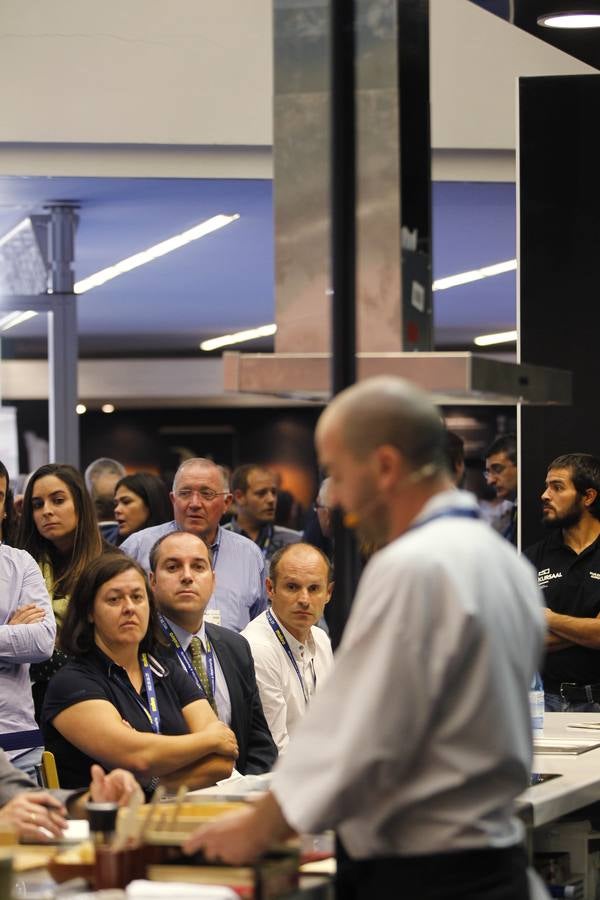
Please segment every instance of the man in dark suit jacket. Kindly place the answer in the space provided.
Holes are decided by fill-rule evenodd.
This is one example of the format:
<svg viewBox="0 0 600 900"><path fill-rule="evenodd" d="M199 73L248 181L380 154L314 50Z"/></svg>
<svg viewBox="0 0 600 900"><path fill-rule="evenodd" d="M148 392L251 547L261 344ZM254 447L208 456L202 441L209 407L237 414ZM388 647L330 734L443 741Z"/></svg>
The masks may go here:
<svg viewBox="0 0 600 900"><path fill-rule="evenodd" d="M211 551L201 538L191 533L177 531L166 534L156 542L150 553L150 582L159 612L162 626L170 646L168 651L172 659L178 662L204 691L217 716L232 728L237 738L239 751L236 767L241 774L260 774L271 770L277 757L277 750L265 719L256 682L253 660L248 642L237 633L205 620L205 610L214 589L215 579Z"/></svg>

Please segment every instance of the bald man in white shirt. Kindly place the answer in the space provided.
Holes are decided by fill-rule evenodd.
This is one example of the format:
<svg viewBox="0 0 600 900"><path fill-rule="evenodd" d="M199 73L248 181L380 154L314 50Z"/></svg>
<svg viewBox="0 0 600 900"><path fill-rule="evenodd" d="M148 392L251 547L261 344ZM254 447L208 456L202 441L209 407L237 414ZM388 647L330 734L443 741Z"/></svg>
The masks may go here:
<svg viewBox="0 0 600 900"><path fill-rule="evenodd" d="M333 666L333 655L329 638L322 628L316 627L331 596L333 587L330 562L320 550L306 543L294 543L281 548L272 557L266 585L272 607L248 624L242 633L250 645L254 662L258 687L265 716L280 755L286 751L292 733L305 714L314 694L323 687Z"/></svg>
<svg viewBox="0 0 600 900"><path fill-rule="evenodd" d="M348 856L338 859L337 897L367 899L392 894L400 900L529 900L522 825L514 816L514 799L529 785L532 745L528 690L543 650L544 619L534 571L512 546L481 521L474 497L452 486L444 453L444 433L439 413L424 393L401 379L379 378L360 383L338 395L318 420L316 442L321 464L330 472L335 498L363 540L385 547L373 556L363 574L331 676L297 730L286 755L275 770L270 791L258 804L196 832L187 842L187 850L201 848L206 856L236 863L252 859L289 834L335 828Z"/></svg>

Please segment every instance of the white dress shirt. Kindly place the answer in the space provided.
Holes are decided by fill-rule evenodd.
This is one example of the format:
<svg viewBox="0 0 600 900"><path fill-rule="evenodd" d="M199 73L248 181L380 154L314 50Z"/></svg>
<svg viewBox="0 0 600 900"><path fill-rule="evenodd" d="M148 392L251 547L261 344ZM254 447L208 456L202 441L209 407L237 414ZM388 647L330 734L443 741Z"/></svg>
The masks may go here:
<svg viewBox="0 0 600 900"><path fill-rule="evenodd" d="M286 818L297 831L313 833L336 827L349 854L357 859L388 855L410 856L479 848L512 846L522 838L522 826L513 816L513 799L528 786L532 752L528 689L542 653L545 626L535 574L527 561L518 557L513 547L481 520L443 515L453 509L477 509L473 496L453 489L434 496L424 507L409 531L374 556L364 571L331 676L297 730L284 760L276 768L271 786Z"/></svg>
<svg viewBox="0 0 600 900"><path fill-rule="evenodd" d="M216 653L213 646L212 650L215 667L215 701L217 708L218 718L230 727L231 721L231 704L229 692L225 678ZM206 637L205 622L196 633L192 634L174 623L168 617L166 620L169 626L173 631L184 651L189 656L188 650L193 637L198 637L201 642L203 663L208 675L208 669L206 663ZM184 669L186 668L180 663Z"/></svg>
<svg viewBox="0 0 600 900"><path fill-rule="evenodd" d="M305 714L307 707L305 691L309 697L324 684L333 666L333 656L329 638L321 628L312 627L305 645L298 641L282 624L271 610L274 617L280 626L296 662L302 678L302 685L293 665L274 632L264 612L249 624L241 634L249 641L253 657L258 687L265 717L280 755L286 751L290 735L299 721Z"/></svg>

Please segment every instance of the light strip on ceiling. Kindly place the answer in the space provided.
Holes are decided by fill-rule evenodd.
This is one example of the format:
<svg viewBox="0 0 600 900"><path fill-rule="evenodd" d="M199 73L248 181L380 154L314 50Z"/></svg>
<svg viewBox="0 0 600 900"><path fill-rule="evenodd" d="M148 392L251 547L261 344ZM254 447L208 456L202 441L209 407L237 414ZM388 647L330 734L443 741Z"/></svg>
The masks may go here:
<svg viewBox="0 0 600 900"><path fill-rule="evenodd" d="M202 351L209 351L219 349L223 347L256 339L263 337L270 336L276 333L278 327L274 322L263 326L234 333L228 334L201 342L199 346Z"/></svg>
<svg viewBox="0 0 600 900"><path fill-rule="evenodd" d="M99 286L121 275L133 270L230 224L240 218L239 214L227 215L221 214L213 217L187 230L138 253L126 258L75 283L74 288L74 294L80 294Z"/></svg>
<svg viewBox="0 0 600 900"><path fill-rule="evenodd" d="M451 276L435 280L433 283L433 291L437 291L444 290L508 272L517 270L517 260L513 259L477 269L464 272Z"/></svg>
<svg viewBox="0 0 600 900"><path fill-rule="evenodd" d="M600 28L600 12L595 12L582 10L573 12L558 12L542 15L538 17L537 21L538 25L552 28L577 29Z"/></svg>
<svg viewBox="0 0 600 900"><path fill-rule="evenodd" d="M478 346L489 346L504 343L509 343L517 340L517 330L512 331L481 335L474 338L474 343Z"/></svg>
<svg viewBox="0 0 600 900"><path fill-rule="evenodd" d="M440 291L504 273L516 270L518 262L514 259L447 277L435 280L432 286L432 291ZM276 325L272 323L258 328L206 340L199 345L201 350L210 351L276 333Z"/></svg>
<svg viewBox="0 0 600 900"><path fill-rule="evenodd" d="M0 320L0 330L5 331L30 319L37 315L37 312L32 310L28 310L26 311L14 311L8 314L1 319Z"/></svg>
<svg viewBox="0 0 600 900"><path fill-rule="evenodd" d="M30 225L30 221L28 217L20 222L15 226L8 232L0 238L0 248L7 243Z"/></svg>

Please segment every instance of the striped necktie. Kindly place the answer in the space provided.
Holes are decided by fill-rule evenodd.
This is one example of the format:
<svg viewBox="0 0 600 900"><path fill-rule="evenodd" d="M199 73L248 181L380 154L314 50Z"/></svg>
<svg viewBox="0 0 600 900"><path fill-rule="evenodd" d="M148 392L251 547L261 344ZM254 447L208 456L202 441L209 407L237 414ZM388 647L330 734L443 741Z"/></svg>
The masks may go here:
<svg viewBox="0 0 600 900"><path fill-rule="evenodd" d="M202 650L202 642L198 636L194 636L191 641L190 646L190 651L192 664L198 676L207 698L215 714L218 715L215 701L208 676L204 664Z"/></svg>

